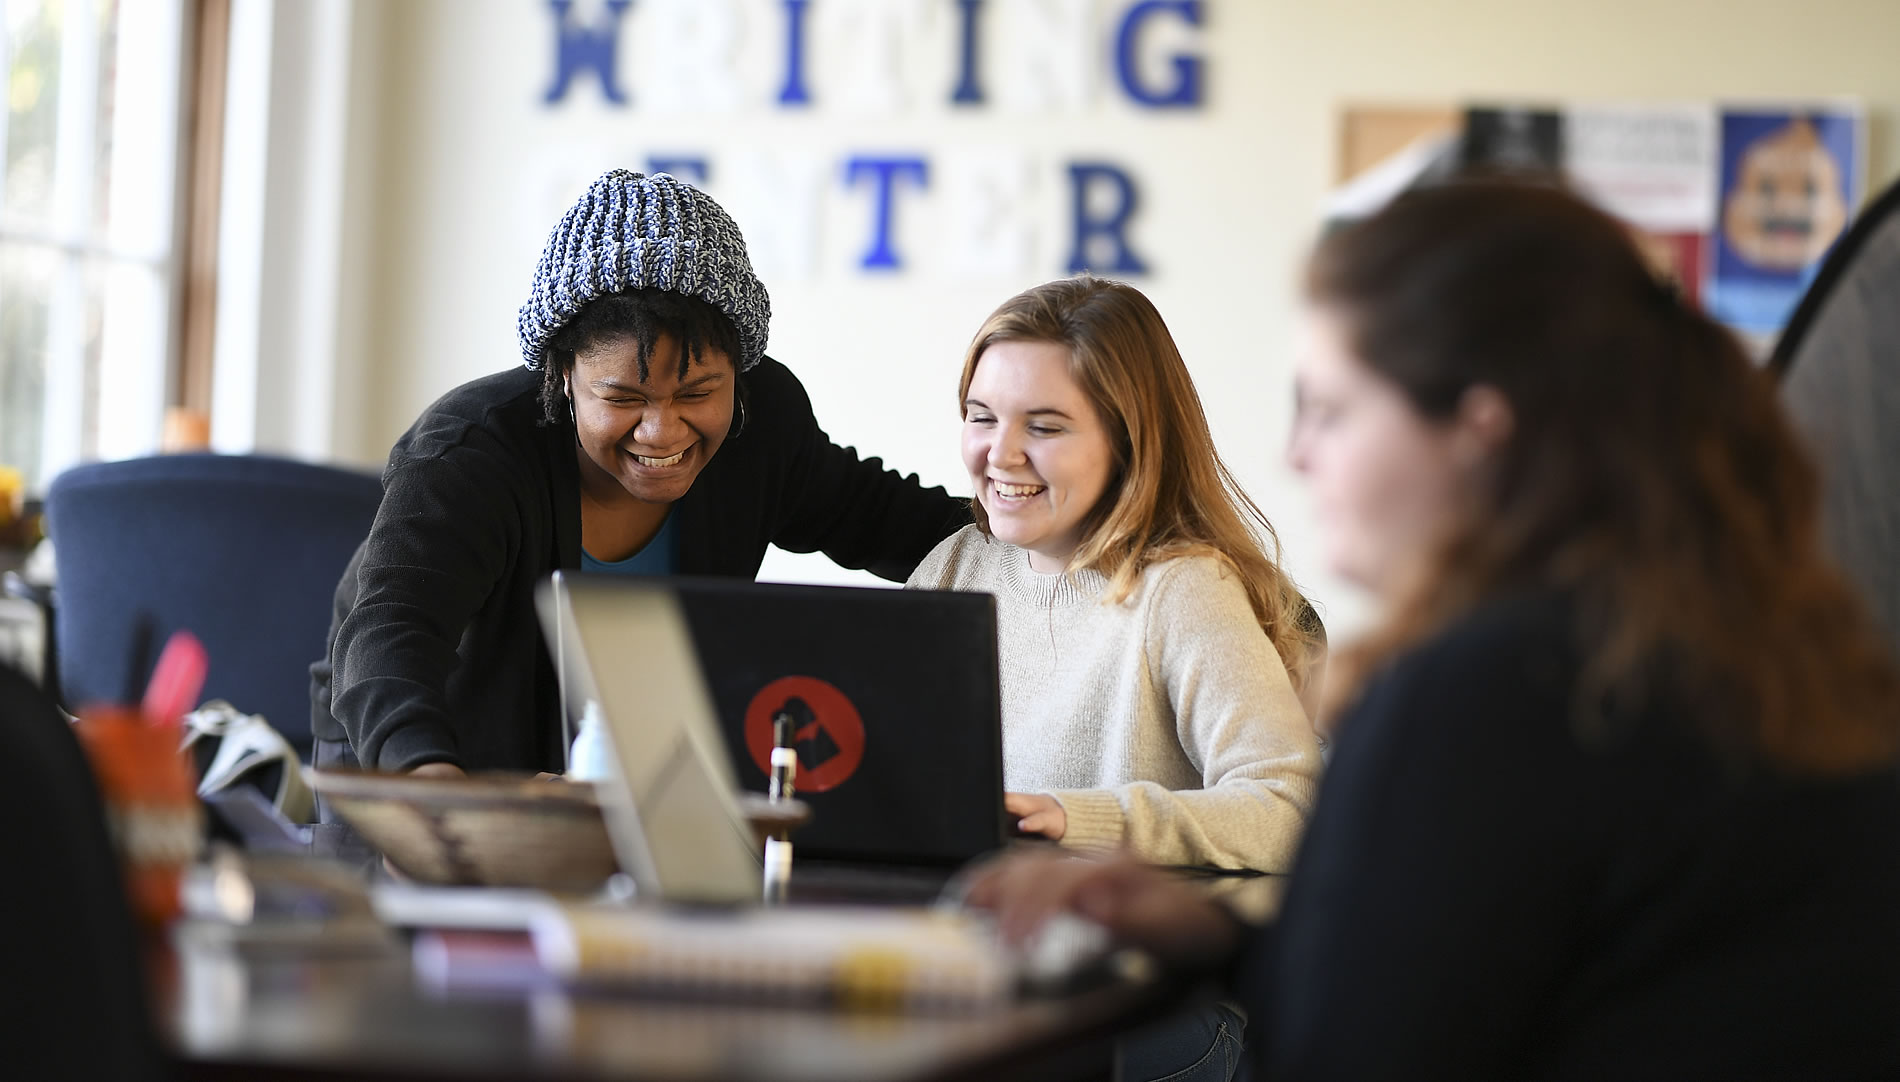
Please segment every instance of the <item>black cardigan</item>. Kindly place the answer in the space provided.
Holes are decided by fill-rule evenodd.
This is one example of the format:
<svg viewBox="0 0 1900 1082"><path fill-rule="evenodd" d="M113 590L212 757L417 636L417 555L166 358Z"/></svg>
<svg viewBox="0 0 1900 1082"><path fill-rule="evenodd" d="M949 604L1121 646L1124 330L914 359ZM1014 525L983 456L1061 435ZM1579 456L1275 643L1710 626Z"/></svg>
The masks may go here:
<svg viewBox="0 0 1900 1082"><path fill-rule="evenodd" d="M1454 1079L1900 1079L1900 776L1892 769L1822 782L1724 766L1681 718L1658 703L1619 734L1597 742L1579 740L1571 718L1578 666L1571 605L1547 594L1495 603L1394 664L1347 715L1276 926L1260 934L1243 958L1242 1001L1251 1007L1248 1038L1274 1081Z"/></svg>
<svg viewBox="0 0 1900 1082"><path fill-rule="evenodd" d="M579 567L581 546L576 436L570 421L543 425L537 372L516 368L461 385L430 407L395 445L384 474L384 497L371 531L338 585L327 657L312 666L313 734L320 739L349 741L363 765L395 772L438 760L471 769L560 769L563 760L557 686L534 609L534 588L554 570ZM674 509L679 539L678 574L753 578L770 544L796 552L822 551L841 565L902 581L941 539L970 521L969 504L838 446L818 427L806 392L790 371L769 358L744 376L747 420L743 431L727 439Z"/></svg>

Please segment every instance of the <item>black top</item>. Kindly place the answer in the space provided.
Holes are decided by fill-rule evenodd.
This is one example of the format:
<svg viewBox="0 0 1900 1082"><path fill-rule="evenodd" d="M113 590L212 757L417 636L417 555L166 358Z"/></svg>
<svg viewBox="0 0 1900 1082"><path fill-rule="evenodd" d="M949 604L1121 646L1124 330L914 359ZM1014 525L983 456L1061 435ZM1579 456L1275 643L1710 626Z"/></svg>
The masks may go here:
<svg viewBox="0 0 1900 1082"><path fill-rule="evenodd" d="M166 1077L139 964L140 950L100 791L74 731L39 688L15 670L0 663L0 815L8 826L0 838L0 863L10 887L0 894L0 975L0 1039L7 1077L136 1080Z"/></svg>
<svg viewBox="0 0 1900 1082"><path fill-rule="evenodd" d="M1495 602L1389 667L1347 716L1276 927L1259 935L1242 956L1241 997L1252 1009L1248 1036L1274 1082L1438 1078L1622 1080L1900 1078L1900 774L1892 770L1823 783L1725 767L1672 712L1656 707L1600 738L1579 738L1571 707L1578 666L1571 606L1549 595Z"/></svg>
<svg viewBox="0 0 1900 1082"><path fill-rule="evenodd" d="M563 760L557 682L541 638L534 602L535 587L554 570L579 568L581 543L576 435L570 421L543 425L539 372L514 369L466 383L433 404L395 445L384 475L384 498L370 534L338 584L328 657L312 666L313 732L319 739L348 739L364 766L396 771L440 760L471 769L560 769ZM902 581L941 539L970 521L969 504L838 446L819 428L801 383L769 357L745 375L746 427L726 440L673 510L679 543L678 574L754 578L770 543L795 552L823 551L839 564Z"/></svg>

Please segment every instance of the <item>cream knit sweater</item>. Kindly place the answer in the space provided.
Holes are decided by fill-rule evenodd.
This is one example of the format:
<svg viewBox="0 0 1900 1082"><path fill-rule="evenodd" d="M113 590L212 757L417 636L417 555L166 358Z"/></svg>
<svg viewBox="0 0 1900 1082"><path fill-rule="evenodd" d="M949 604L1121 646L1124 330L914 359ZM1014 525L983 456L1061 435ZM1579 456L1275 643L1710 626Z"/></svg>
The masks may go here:
<svg viewBox="0 0 1900 1082"><path fill-rule="evenodd" d="M971 525L937 545L908 581L908 587L989 592L997 598L1006 789L1052 794L1067 816L1065 846L1126 846L1151 862L1288 871L1314 796L1321 762L1317 741L1278 654L1258 625L1237 575L1213 557L1184 557L1149 566L1124 602L1105 602L1108 579L1094 570L1047 576L1030 569L1024 549L986 537Z"/></svg>

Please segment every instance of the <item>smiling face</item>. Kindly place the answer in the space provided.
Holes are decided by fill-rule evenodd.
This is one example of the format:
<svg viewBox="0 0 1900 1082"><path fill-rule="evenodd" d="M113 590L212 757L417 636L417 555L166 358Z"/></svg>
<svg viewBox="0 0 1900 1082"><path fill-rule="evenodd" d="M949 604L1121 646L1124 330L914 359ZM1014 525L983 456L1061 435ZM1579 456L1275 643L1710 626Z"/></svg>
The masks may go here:
<svg viewBox="0 0 1900 1082"><path fill-rule="evenodd" d="M1070 350L1061 344L1043 341L1001 341L985 348L971 377L964 404L962 455L992 535L1028 551L1031 568L1046 573L1061 572L1084 539L1084 523L1108 490L1114 454L1107 433L1086 393L1070 374Z"/></svg>
<svg viewBox="0 0 1900 1082"><path fill-rule="evenodd" d="M662 335L654 342L643 377L637 347L631 339L613 339L578 354L568 380L582 456L583 487L598 497L619 495L648 503L668 504L681 499L722 444L732 424L737 383L736 370L727 353L707 347L682 375L679 344L672 336Z"/></svg>

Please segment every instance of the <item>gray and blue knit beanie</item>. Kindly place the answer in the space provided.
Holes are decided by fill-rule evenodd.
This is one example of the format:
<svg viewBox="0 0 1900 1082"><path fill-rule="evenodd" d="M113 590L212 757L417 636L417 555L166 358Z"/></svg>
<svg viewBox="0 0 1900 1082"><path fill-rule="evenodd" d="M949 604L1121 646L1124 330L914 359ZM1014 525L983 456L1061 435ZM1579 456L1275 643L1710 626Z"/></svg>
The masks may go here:
<svg viewBox="0 0 1900 1082"><path fill-rule="evenodd" d="M598 178L552 230L536 269L530 296L518 312L518 337L526 367L541 370L549 340L589 302L606 295L639 288L668 290L704 300L723 312L735 326L741 356L733 358L742 373L761 361L767 344L770 304L766 289L753 272L740 231L727 213L707 195L665 173L645 175L615 169Z"/></svg>

